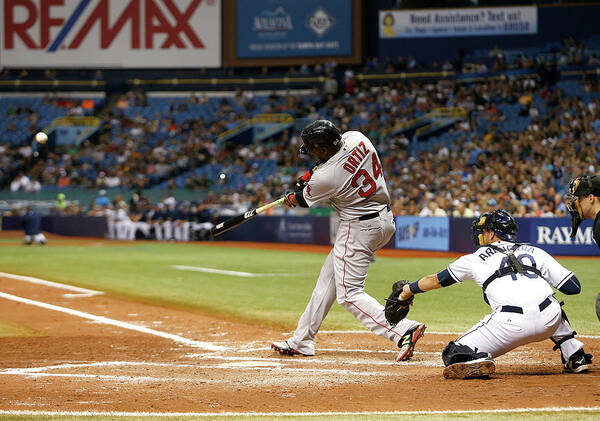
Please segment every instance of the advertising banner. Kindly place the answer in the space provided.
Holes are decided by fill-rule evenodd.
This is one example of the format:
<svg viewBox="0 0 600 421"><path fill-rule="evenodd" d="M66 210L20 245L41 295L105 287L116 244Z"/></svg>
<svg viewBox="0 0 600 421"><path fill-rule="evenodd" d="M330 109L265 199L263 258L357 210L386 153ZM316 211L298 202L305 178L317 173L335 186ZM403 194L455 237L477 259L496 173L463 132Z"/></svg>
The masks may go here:
<svg viewBox="0 0 600 421"><path fill-rule="evenodd" d="M251 58L281 58L311 56L346 56L352 54L352 0L256 0L250 1L242 0L237 2L237 50L236 54L238 59Z"/></svg>
<svg viewBox="0 0 600 421"><path fill-rule="evenodd" d="M589 220L583 221L575 237L570 238L571 226L571 220L569 216L564 218L518 218L517 222L519 225L519 241L528 242L544 250L553 255L583 255L600 256L600 250L593 239L593 221Z"/></svg>
<svg viewBox="0 0 600 421"><path fill-rule="evenodd" d="M325 245L329 245L329 218L317 216L274 216L259 216L229 231L218 237L219 240L232 241L249 241L272 242ZM221 218L220 222L225 219L227 218Z"/></svg>
<svg viewBox="0 0 600 421"><path fill-rule="evenodd" d="M0 19L0 65L6 67L128 67L132 68L155 67L221 67L221 0L0 0L2 13Z"/></svg>
<svg viewBox="0 0 600 421"><path fill-rule="evenodd" d="M456 37L466 37L488 35L503 35L536 34L538 29L537 14L537 7L500 7L494 8L440 9L427 9L407 11L385 10L379 12L379 39L392 38Z"/></svg>
<svg viewBox="0 0 600 421"><path fill-rule="evenodd" d="M441 217L396 216L396 223L395 247L399 249L417 249L426 250L449 251L449 218Z"/></svg>

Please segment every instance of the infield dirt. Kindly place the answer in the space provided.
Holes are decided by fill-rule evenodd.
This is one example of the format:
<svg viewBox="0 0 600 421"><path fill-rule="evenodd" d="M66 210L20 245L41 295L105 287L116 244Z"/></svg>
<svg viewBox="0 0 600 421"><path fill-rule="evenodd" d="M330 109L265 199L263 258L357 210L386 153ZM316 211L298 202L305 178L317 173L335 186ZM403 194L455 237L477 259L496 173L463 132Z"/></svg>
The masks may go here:
<svg viewBox="0 0 600 421"><path fill-rule="evenodd" d="M220 351L206 351L150 334L134 331L4 298L0 307L0 318L33 329L41 336L0 338L0 410L200 412L288 412L434 410L463 410L578 406L600 407L600 371L594 364L588 374L563 374L559 352L553 352L550 340L525 346L497 359L497 373L487 380L445 380L442 376L441 350L454 335L426 333L419 342L413 359L405 363L394 363L395 351L392 344L367 332L357 333L321 332L317 338L317 354L313 357L283 357L269 349L270 341L286 339L286 335L267 327L230 321L188 311L129 301L103 295L66 297L64 290L0 277L3 293L129 323L223 347ZM584 337L587 352L600 354L600 339Z"/></svg>

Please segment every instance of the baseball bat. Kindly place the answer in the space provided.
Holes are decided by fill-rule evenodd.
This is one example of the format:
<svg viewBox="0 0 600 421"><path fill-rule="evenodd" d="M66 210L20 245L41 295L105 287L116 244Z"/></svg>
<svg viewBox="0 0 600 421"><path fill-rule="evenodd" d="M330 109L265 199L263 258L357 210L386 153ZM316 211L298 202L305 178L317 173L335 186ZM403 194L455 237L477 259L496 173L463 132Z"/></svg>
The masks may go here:
<svg viewBox="0 0 600 421"><path fill-rule="evenodd" d="M284 202L284 197L255 209L253 209L237 216L231 218L218 224L213 228L211 230L211 235L214 237L218 236L248 221L258 215L266 211L271 208L276 206Z"/></svg>

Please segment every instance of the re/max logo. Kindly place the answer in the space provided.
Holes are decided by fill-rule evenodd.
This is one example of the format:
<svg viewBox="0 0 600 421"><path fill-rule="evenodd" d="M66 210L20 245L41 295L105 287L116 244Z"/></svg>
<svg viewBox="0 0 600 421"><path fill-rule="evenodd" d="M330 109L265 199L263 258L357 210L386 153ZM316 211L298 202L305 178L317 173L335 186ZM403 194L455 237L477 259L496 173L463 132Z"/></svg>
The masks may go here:
<svg viewBox="0 0 600 421"><path fill-rule="evenodd" d="M3 5L4 49L9 50L14 49L17 38L29 49L45 49L49 52L54 52L60 49L77 49L96 27L99 31L99 48L109 49L119 34L125 30L129 35L129 48L134 49L152 49L156 47L162 49L184 49L188 48L201 49L206 47L189 22L203 0L189 0L185 5L175 0L114 0L111 8L111 0L80 0L69 16L64 13L65 0L4 0ZM51 31L53 27L59 27L60 31L51 40ZM93 8L86 18L82 18L86 9ZM161 41L156 40L157 35Z"/></svg>

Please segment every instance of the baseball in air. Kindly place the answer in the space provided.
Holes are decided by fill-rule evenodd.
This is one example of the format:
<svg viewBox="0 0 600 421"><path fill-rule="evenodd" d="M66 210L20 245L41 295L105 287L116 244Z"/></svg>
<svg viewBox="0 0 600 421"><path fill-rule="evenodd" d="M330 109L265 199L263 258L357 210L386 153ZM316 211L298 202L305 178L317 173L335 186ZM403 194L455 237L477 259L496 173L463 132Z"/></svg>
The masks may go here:
<svg viewBox="0 0 600 421"><path fill-rule="evenodd" d="M47 142L48 138L47 134L43 132L39 132L35 135L35 139L38 143L43 144Z"/></svg>

